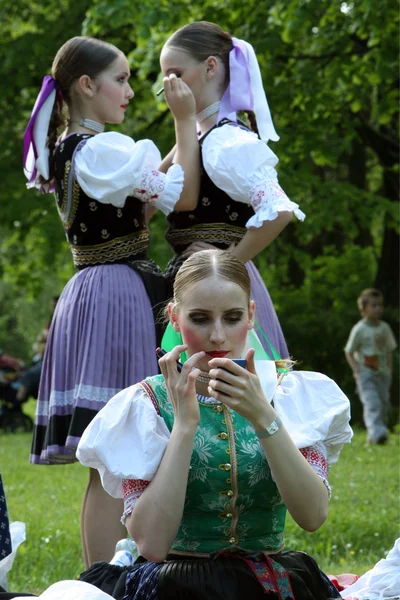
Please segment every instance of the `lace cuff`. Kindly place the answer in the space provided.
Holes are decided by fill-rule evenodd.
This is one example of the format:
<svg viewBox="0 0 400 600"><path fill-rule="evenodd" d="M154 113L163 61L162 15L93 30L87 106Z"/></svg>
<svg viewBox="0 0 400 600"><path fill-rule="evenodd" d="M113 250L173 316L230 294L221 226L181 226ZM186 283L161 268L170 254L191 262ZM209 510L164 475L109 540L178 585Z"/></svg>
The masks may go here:
<svg viewBox="0 0 400 600"><path fill-rule="evenodd" d="M184 174L180 165L173 165L166 174L154 169L147 167L143 169L140 186L133 189L132 196L159 209L166 215L173 211L175 205L179 198L183 188L184 178Z"/></svg>
<svg viewBox="0 0 400 600"><path fill-rule="evenodd" d="M150 482L145 480L137 479L139 480L123 479L122 482L122 488L124 503L124 510L123 514L121 518L121 523L125 525L127 516L131 513L137 501Z"/></svg>
<svg viewBox="0 0 400 600"><path fill-rule="evenodd" d="M260 227L266 221L270 221L276 219L280 212L286 211L293 212L300 221L304 221L305 215L300 209L298 205L289 199L277 181L271 180L264 180L254 185L250 192L250 202L256 214L248 220L245 227Z"/></svg>
<svg viewBox="0 0 400 600"><path fill-rule="evenodd" d="M317 442L315 445L300 449L300 451L310 465L321 479L327 488L328 492L328 498L332 497L331 496L331 488L329 484L328 477L328 468L326 456L326 450L325 445L321 442Z"/></svg>

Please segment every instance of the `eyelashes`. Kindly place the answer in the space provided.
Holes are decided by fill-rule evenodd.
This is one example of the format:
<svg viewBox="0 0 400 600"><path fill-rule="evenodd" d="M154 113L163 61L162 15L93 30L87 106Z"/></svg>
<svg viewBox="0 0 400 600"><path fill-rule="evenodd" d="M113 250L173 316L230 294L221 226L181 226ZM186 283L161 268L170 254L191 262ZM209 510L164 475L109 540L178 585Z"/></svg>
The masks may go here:
<svg viewBox="0 0 400 600"><path fill-rule="evenodd" d="M209 318L205 316L189 316L190 321L195 324L200 325L207 324L212 322L212 319ZM243 318L243 314L232 316L227 316L223 319L227 324L232 325L240 322Z"/></svg>

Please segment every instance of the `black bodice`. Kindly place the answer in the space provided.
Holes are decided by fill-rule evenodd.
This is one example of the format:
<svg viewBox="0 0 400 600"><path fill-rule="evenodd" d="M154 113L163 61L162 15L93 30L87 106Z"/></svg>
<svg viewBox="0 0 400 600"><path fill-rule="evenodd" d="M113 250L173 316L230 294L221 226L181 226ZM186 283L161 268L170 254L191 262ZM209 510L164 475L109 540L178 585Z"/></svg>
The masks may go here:
<svg viewBox="0 0 400 600"><path fill-rule="evenodd" d="M201 157L201 177L199 197L197 207L191 212L171 212L167 217L168 227L165 238L176 253L180 253L188 247L192 242L201 241L210 243L222 249L226 249L232 242L237 243L241 240L246 232L245 223L254 215L254 211L250 204L241 203L234 200L214 184L206 172ZM209 130L199 141L201 145L209 134L217 127L225 126L232 127L232 132L234 136L234 127L248 128L242 123L238 124L227 119L223 119L214 127Z"/></svg>
<svg viewBox="0 0 400 600"><path fill-rule="evenodd" d="M128 197L123 208L118 208L110 204L105 204L87 196L82 190L74 176L73 167L73 159L74 153L79 151L91 136L86 134L71 134L56 149L54 157L55 161L55 194L58 211L64 227L67 239L70 244L75 266L79 269L100 264L123 263L133 259L141 259L146 257L146 253L149 243L149 234L145 220L145 204L133 197Z"/></svg>

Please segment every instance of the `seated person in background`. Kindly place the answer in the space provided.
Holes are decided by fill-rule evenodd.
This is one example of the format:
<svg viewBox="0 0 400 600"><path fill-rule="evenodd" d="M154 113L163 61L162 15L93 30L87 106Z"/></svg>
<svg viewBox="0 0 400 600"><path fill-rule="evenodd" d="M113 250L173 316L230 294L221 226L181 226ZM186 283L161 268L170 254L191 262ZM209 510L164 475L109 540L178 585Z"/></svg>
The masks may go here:
<svg viewBox="0 0 400 600"><path fill-rule="evenodd" d="M17 400L20 402L25 402L31 396L37 399L44 353L49 332L52 318L59 296L53 296L51 300L51 315L48 322L38 335L36 341L33 345L33 349L35 353L32 365L27 369L18 381Z"/></svg>
<svg viewBox="0 0 400 600"><path fill-rule="evenodd" d="M133 566L127 568L125 599L154 598L254 600L267 599L324 600L341 597L312 558L303 552L283 552L285 518L287 510L300 527L307 531L316 531L327 518L329 493L328 465L336 461L343 444L351 439L349 401L333 381L320 373L282 370L291 361L254 360L255 351L249 344L249 332L253 327L255 304L250 298L250 279L245 266L229 252L205 249L194 254L179 268L174 285L174 297L167 307L172 328L181 333L184 344L176 347L159 360L162 375L153 376L120 392L98 413L84 433L76 454L82 463L99 470L104 488L112 495L126 499L123 520L141 555ZM115 565L97 563L80 578L100 587L106 570L115 569ZM184 350L189 357L179 372L176 364ZM246 369L231 359L246 358Z"/></svg>

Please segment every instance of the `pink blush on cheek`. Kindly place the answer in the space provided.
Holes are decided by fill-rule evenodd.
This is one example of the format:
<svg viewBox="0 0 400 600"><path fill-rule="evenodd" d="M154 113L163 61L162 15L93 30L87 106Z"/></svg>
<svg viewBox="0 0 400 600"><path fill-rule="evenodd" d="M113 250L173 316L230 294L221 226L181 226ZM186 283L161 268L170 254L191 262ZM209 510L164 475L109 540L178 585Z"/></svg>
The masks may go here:
<svg viewBox="0 0 400 600"><path fill-rule="evenodd" d="M203 350L202 338L192 331L190 327L185 324L181 324L181 332L184 343L188 345L192 354L199 352Z"/></svg>
<svg viewBox="0 0 400 600"><path fill-rule="evenodd" d="M249 329L248 328L248 324L247 322L243 324L243 326L236 332L235 339L235 344L244 345L245 344Z"/></svg>

